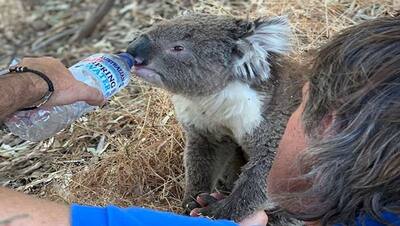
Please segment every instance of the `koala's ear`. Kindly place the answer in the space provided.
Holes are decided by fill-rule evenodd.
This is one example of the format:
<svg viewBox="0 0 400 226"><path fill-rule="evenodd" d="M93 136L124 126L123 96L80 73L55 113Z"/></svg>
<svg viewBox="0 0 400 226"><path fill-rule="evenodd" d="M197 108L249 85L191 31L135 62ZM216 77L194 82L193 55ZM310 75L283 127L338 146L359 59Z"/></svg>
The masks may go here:
<svg viewBox="0 0 400 226"><path fill-rule="evenodd" d="M286 17L273 17L275 18L259 19L253 22L247 23L245 34L236 42L234 53L234 74L240 79L247 81L263 81L268 79L270 75L270 58L271 54L283 54L290 51L290 46L291 31L290 26Z"/></svg>

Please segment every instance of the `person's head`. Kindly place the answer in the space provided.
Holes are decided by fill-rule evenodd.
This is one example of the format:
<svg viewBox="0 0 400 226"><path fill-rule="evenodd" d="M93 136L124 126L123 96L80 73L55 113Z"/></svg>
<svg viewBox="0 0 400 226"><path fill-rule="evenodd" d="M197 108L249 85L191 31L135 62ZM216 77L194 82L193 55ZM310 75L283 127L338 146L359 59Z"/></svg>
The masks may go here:
<svg viewBox="0 0 400 226"><path fill-rule="evenodd" d="M353 224L357 215L368 214L373 217L377 217L381 211L392 211L399 214L400 210L400 17L375 19L347 29L342 32L321 49L314 60L307 84L303 93L303 103L290 119L279 148L279 152L269 178L269 190L277 203L296 217L308 220L319 218L324 225L338 223ZM285 167L295 172L278 172Z"/></svg>

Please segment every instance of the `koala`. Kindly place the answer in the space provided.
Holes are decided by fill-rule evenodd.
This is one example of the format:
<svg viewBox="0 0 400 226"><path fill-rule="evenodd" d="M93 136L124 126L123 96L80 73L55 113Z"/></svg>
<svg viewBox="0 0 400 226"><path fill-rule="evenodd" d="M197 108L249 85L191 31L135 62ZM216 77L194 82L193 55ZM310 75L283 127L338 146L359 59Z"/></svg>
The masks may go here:
<svg viewBox="0 0 400 226"><path fill-rule="evenodd" d="M228 192L228 196L221 200L212 202L201 210L201 214L218 219L223 218L239 221L257 210L273 210L274 206L267 194L267 176L272 164L279 141L283 133L288 119L299 103L302 80L292 62L285 57L290 50L291 29L285 17L261 18L250 21L229 16L202 14L188 14L154 25L130 43L127 50L134 58L134 73L141 79L157 87L163 88L171 93L177 119L181 124L186 134L186 145L184 153L185 175L185 190L183 205L189 211L196 207L195 198L202 193L209 193L217 189ZM281 225L289 225L298 223L272 212L271 220Z"/></svg>

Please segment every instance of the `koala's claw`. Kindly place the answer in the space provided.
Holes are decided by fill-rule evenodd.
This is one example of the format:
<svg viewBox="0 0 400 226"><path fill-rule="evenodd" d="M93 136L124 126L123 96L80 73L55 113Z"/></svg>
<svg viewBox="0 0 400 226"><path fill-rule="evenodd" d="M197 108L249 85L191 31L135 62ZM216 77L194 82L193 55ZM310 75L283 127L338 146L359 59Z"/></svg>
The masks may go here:
<svg viewBox="0 0 400 226"><path fill-rule="evenodd" d="M205 216L209 217L213 219L231 219L236 220L236 217L231 210L227 201L225 200L219 200L221 201L214 202L203 208L197 209L197 214L201 216Z"/></svg>
<svg viewBox="0 0 400 226"><path fill-rule="evenodd" d="M184 214L186 215L190 215L190 213L193 209L200 208L201 208L201 205L195 201L190 201L192 202L188 202L184 207Z"/></svg>
<svg viewBox="0 0 400 226"><path fill-rule="evenodd" d="M183 201L182 204L183 210L183 214L188 215L190 215L190 213L193 209L200 208L201 208L201 205L196 201L196 197L198 196L197 194L194 196L186 196Z"/></svg>
<svg viewBox="0 0 400 226"><path fill-rule="evenodd" d="M221 198L222 200L222 195L217 193L210 194L208 193L202 193L198 195L197 194L196 199L193 199L187 202L184 203L186 203L184 206L185 211L184 211L186 215L190 215L191 211L195 209L203 208L209 205L219 201Z"/></svg>

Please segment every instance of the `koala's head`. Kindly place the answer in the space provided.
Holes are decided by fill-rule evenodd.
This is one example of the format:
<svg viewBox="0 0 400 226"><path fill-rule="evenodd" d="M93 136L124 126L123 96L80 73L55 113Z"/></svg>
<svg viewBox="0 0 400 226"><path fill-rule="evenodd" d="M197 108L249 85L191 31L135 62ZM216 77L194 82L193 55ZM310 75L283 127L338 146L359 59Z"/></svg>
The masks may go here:
<svg viewBox="0 0 400 226"><path fill-rule="evenodd" d="M182 16L169 21L165 21L155 25L135 39L128 47L128 52L133 55L136 75L149 83L166 89L176 94L181 94L191 96L198 96L207 95L217 92L223 88L230 82L234 80L240 80L249 84L267 80L270 75L271 56L283 54L291 48L289 42L291 31L286 19L281 17L267 18L262 18L252 21L245 20L232 17L202 14Z"/></svg>

